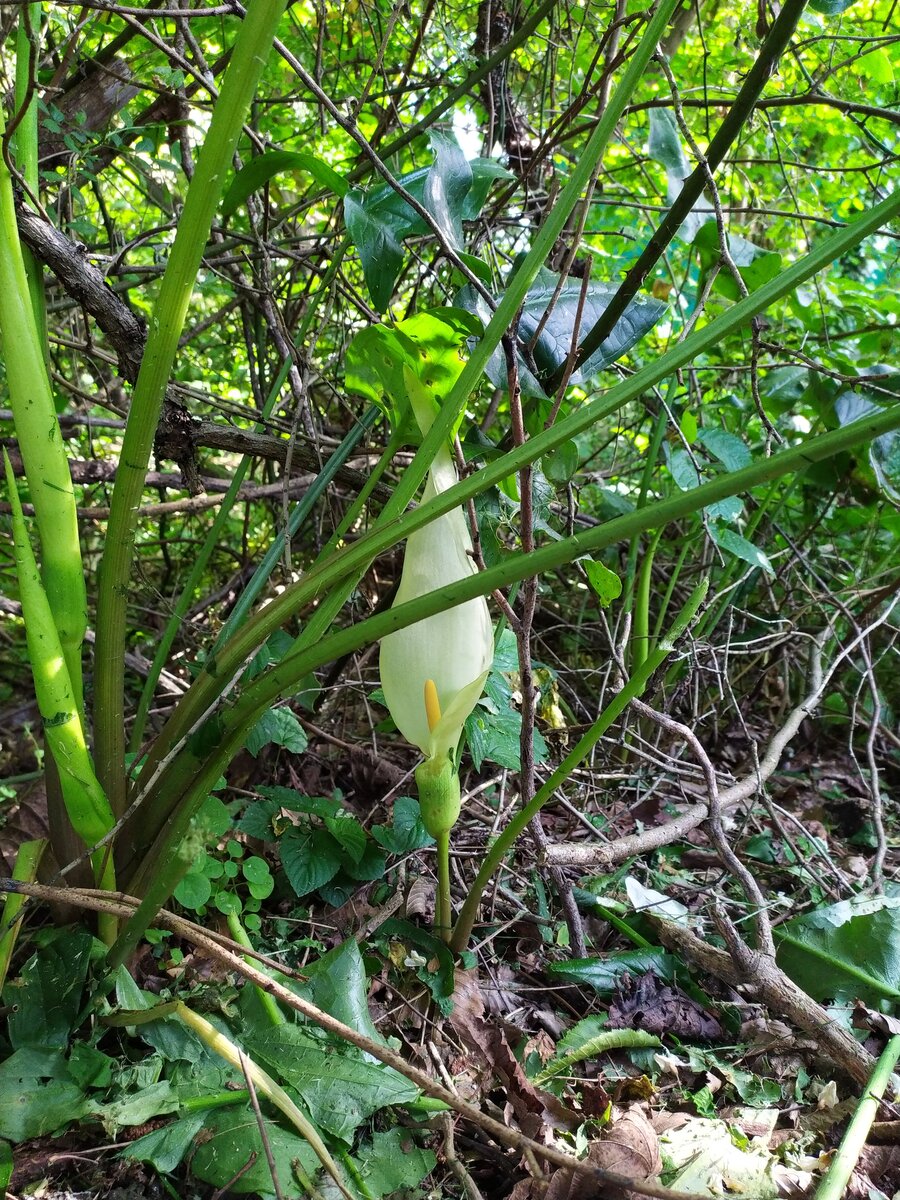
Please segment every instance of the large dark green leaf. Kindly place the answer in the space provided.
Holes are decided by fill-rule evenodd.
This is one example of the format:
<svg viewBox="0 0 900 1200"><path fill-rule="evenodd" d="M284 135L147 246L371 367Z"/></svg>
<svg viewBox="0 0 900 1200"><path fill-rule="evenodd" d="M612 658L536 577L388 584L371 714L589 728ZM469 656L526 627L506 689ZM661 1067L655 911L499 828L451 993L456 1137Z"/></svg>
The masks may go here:
<svg viewBox="0 0 900 1200"><path fill-rule="evenodd" d="M192 1175L222 1190L227 1185L228 1193L250 1193L267 1196L275 1195L271 1174L257 1119L249 1106L238 1109L224 1109L209 1115L202 1138L197 1139L190 1163ZM264 1118L265 1134L281 1185L290 1197L298 1194L293 1164L298 1161L306 1175L314 1174L319 1166L318 1158L307 1142L296 1133Z"/></svg>
<svg viewBox="0 0 900 1200"><path fill-rule="evenodd" d="M431 227L391 185L385 185L367 193L355 189L344 196L344 214L348 232L359 253L367 286L376 310L382 313L386 310L403 263L402 240L407 237L433 234ZM446 239L457 249L462 245L462 221L477 219L495 179L512 177L505 169L488 159L466 160L455 141L435 133L432 142L435 157L432 165L407 174L398 179L404 190L430 213Z"/></svg>
<svg viewBox="0 0 900 1200"><path fill-rule="evenodd" d="M454 140L435 134L432 140L435 160L426 177L423 194L424 205L435 221L449 244L456 250L462 246L462 223L465 201L472 187L473 173L470 164Z"/></svg>
<svg viewBox="0 0 900 1200"><path fill-rule="evenodd" d="M222 216L227 217L233 214L250 195L261 188L276 175L289 171L293 173L302 172L339 196L344 196L349 188L346 182L337 172L321 159L310 153L279 150L269 150L252 159L237 172L222 201Z"/></svg>
<svg viewBox="0 0 900 1200"><path fill-rule="evenodd" d="M540 398L546 394L539 380L551 377L565 361L570 353L576 314L581 302L582 285L579 279L567 279L553 308L542 329L532 352L536 373L531 370L520 354L519 365L520 383L524 395ZM641 294L632 301L609 335L594 354L574 373L570 381L574 384L583 383L627 353L659 320L666 307L663 302ZM554 295L557 278L552 272L542 271L534 287L527 294L519 324L519 340L522 345L530 344ZM589 283L582 314L579 337L580 342L600 318L617 290L616 284ZM457 296L457 303L480 317L485 324L491 318L486 303L468 286ZM502 350L498 349L491 358L485 371L494 386L505 390L507 386L507 368Z"/></svg>
<svg viewBox="0 0 900 1200"><path fill-rule="evenodd" d="M550 976L580 985L588 985L604 996L612 993L625 973L635 976L651 971L662 979L669 981L675 979L676 959L662 948L653 948L624 951L608 955L550 963L545 969Z"/></svg>
<svg viewBox="0 0 900 1200"><path fill-rule="evenodd" d="M84 1116L90 1105L83 1092L68 1075L61 1050L20 1049L0 1064L0 1137L15 1143L55 1132L67 1124Z"/></svg>
<svg viewBox="0 0 900 1200"><path fill-rule="evenodd" d="M877 897L873 899L859 898L830 905L786 922L775 929L778 963L795 982L816 1000L846 1002L858 999L873 1005L887 999L900 1001L900 898Z"/></svg>
<svg viewBox="0 0 900 1200"><path fill-rule="evenodd" d="M364 197L366 211L394 230L398 237L425 235L431 232L427 224L390 185L383 185ZM477 158L467 162L471 175L471 185L462 195L459 180L451 187L457 206L455 216L460 221L475 220L481 212L492 184L497 180L511 180L513 175L493 160ZM437 163L431 166L419 169L401 177L398 181L409 194L431 211L426 200L426 184Z"/></svg>
<svg viewBox="0 0 900 1200"><path fill-rule="evenodd" d="M348 1142L360 1124L374 1112L389 1105L405 1103L418 1097L418 1089L397 1072L379 1063L374 1062L353 1047L336 1047L310 1036L297 1026L286 1024L259 1032L251 1037L249 1047L251 1054L299 1094L313 1121L319 1128Z"/></svg>
<svg viewBox="0 0 900 1200"><path fill-rule="evenodd" d="M344 198L344 216L348 232L359 253L366 284L377 312L384 312L387 308L403 263L404 252L394 232L381 215L372 213L371 207L364 205L364 198L361 193L350 191Z"/></svg>
<svg viewBox="0 0 900 1200"><path fill-rule="evenodd" d="M65 1048L82 1007L82 996L94 939L87 930L78 927L68 930L62 930L27 961L18 977L8 982L3 993L4 1002L14 1007L8 1019L8 1035L13 1048L30 1047L44 1047Z"/></svg>
<svg viewBox="0 0 900 1200"><path fill-rule="evenodd" d="M869 461L880 487L895 503L900 501L900 435L894 430L873 440L869 446ZM884 407L861 391L847 390L840 394L835 403L835 411L841 425L845 425ZM884 386L896 389L898 376L893 376L893 382L886 376Z"/></svg>

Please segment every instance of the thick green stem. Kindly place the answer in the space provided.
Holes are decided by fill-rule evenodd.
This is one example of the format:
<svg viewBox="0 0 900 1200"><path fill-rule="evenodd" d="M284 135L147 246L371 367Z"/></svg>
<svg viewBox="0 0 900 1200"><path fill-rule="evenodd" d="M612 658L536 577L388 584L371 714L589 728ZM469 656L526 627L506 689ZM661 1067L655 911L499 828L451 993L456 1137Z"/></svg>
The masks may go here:
<svg viewBox="0 0 900 1200"><path fill-rule="evenodd" d="M0 992L4 985L20 927L19 915L26 901L25 895L9 891L5 896L0 921ZM18 882L33 883L36 878L41 857L47 845L46 838L23 842L18 848L11 879Z"/></svg>
<svg viewBox="0 0 900 1200"><path fill-rule="evenodd" d="M449 942L452 929L452 915L450 885L450 831L437 835L436 844L437 885L435 916L435 930L444 940Z"/></svg>
<svg viewBox="0 0 900 1200"><path fill-rule="evenodd" d="M276 1026L284 1023L285 1018L273 996L258 986L254 985L258 999L271 1024ZM235 941L246 949L253 951L253 945L237 914L232 912L227 914L227 922L230 934ZM244 959L262 970L265 969L251 958Z"/></svg>
<svg viewBox="0 0 900 1200"><path fill-rule="evenodd" d="M129 413L115 485L101 569L98 598L95 670L95 731L98 771L116 815L122 815L125 797L124 753L125 749L124 667L128 591L138 510L159 415L202 256L247 110L254 96L284 5L283 0L251 0L238 34L206 138L197 161L150 323L149 334Z"/></svg>
<svg viewBox="0 0 900 1200"><path fill-rule="evenodd" d="M81 650L87 619L87 607L74 492L45 362L44 347L34 317L30 291L16 220L12 182L5 160L0 154L0 330L7 384L15 427L41 542L41 573L65 658L77 706L81 712ZM0 109L0 139L6 129Z"/></svg>
<svg viewBox="0 0 900 1200"><path fill-rule="evenodd" d="M840 1147L816 1193L815 1200L839 1200L846 1195L847 1185L865 1147L868 1133L877 1115L880 1102L889 1083L900 1054L900 1036L895 1035L889 1040L882 1053L848 1126Z"/></svg>
<svg viewBox="0 0 900 1200"><path fill-rule="evenodd" d="M41 3L24 4L20 10L16 44L15 108L19 118L12 141L12 149L16 165L32 195L37 198L39 190L37 58L41 16ZM48 364L48 355L46 320L46 305L41 265L28 248L23 246L22 251L37 334Z"/></svg>
<svg viewBox="0 0 900 1200"><path fill-rule="evenodd" d="M631 659L633 668L640 667L651 651L650 634L650 598L653 564L656 550L662 531L658 529L650 540L645 550L639 574L634 610L633 632L631 640Z"/></svg>
<svg viewBox="0 0 900 1200"><path fill-rule="evenodd" d="M553 797L556 791L588 755L599 740L633 700L641 695L655 673L668 657L678 640L690 625L706 595L709 581L704 581L693 593L656 651L650 654L603 711L598 719L536 793L531 802L513 817L494 843L489 848L458 919L451 941L451 947L457 954L466 948L477 914L484 889L502 863L504 857L528 824Z"/></svg>

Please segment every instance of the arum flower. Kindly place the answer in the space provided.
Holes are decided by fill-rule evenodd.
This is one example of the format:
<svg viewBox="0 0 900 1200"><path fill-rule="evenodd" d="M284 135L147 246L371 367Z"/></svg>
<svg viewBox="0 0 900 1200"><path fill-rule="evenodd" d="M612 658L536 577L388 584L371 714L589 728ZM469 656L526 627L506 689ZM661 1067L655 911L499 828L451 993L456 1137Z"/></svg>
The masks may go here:
<svg viewBox="0 0 900 1200"><path fill-rule="evenodd" d="M450 830L459 814L459 785L454 759L464 724L479 698L493 657L493 632L486 599L478 597L390 634L381 641L380 676L386 704L401 734L426 757L417 772L423 820L432 837ZM400 585L394 602L396 606L473 574L472 545L463 509L454 509L412 534L407 541ZM457 474L447 447L441 449L432 464L423 497L423 503L457 483Z"/></svg>

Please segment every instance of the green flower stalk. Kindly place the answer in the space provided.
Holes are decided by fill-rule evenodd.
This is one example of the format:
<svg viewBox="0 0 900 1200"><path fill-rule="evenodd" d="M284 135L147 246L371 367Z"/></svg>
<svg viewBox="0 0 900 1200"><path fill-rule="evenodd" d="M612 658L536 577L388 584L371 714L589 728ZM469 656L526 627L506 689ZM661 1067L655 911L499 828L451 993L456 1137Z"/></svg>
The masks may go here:
<svg viewBox="0 0 900 1200"><path fill-rule="evenodd" d="M387 635L380 644L380 673L385 702L401 734L426 757L416 770L423 824L438 845L439 875L438 924L449 929L449 833L458 818L461 806L457 751L464 724L480 697L493 655L493 630L485 597L478 597ZM471 540L464 511L457 507L410 535L407 542L400 585L394 602L397 606L476 573ZM430 466L423 503L454 486L459 480L448 448L442 445ZM434 417L434 407L425 389L410 375L406 378L412 405L424 435Z"/></svg>

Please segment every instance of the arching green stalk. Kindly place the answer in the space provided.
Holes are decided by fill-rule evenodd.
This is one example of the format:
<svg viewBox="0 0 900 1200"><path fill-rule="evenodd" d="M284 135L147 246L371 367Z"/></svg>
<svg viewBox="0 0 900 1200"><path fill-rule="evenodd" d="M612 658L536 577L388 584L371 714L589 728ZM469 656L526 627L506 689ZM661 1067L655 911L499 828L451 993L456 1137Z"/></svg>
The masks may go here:
<svg viewBox="0 0 900 1200"><path fill-rule="evenodd" d="M549 571L649 529L664 526L714 502L784 476L900 426L900 403L842 428L807 440L803 445L778 453L733 473L723 475L687 493L683 493L526 554L512 554L494 567L366 620L321 640L318 644L291 655L249 684L228 710L208 716L199 729L196 755L186 746L173 756L149 787L149 797L176 797L178 802L152 848L141 854L141 864L129 884L130 891L141 894L159 857L167 855L186 833L191 817L262 712L316 668L432 614L528 576ZM308 581L309 597L315 595L316 584Z"/></svg>
<svg viewBox="0 0 900 1200"><path fill-rule="evenodd" d="M226 646L208 662L186 695L180 700L154 746L143 773L146 780L196 726L246 658L282 624L312 599L326 595L344 579L354 579L375 557L436 517L463 503L592 426L708 350L876 230L900 210L900 190L853 223L818 243L809 254L740 302L600 397L486 466L417 509L376 527L365 537L330 556L247 621ZM716 498L739 493L746 485L739 481L752 478L751 487L782 474L755 476L755 464L749 475L738 473L619 519L636 522L628 534L656 527L655 517L646 523L641 513L662 511L688 515L711 501L702 498L715 492ZM466 387L474 386L469 361L423 443L431 443L438 425L449 427L447 414L468 395ZM155 785L144 809L147 839L152 838L169 809L156 812ZM819 445L826 458L832 442L813 439L803 445ZM487 333L475 350L483 366L482 346L489 340ZM790 470L805 466L802 453ZM405 474L400 487L408 482L412 466ZM602 528L621 527L618 520ZM857 431L850 439L863 440ZM737 483L732 491L727 480Z"/></svg>
<svg viewBox="0 0 900 1200"><path fill-rule="evenodd" d="M99 581L95 667L95 733L98 770L115 813L121 814L125 799L124 669L128 584L132 563L137 515L158 420L199 266L247 109L254 96L284 5L284 0L251 0L237 36L206 138L201 149L150 322L149 334L129 413L114 490Z"/></svg>

